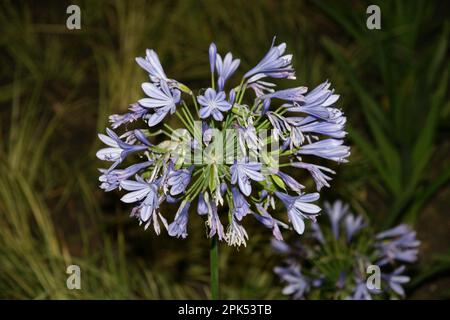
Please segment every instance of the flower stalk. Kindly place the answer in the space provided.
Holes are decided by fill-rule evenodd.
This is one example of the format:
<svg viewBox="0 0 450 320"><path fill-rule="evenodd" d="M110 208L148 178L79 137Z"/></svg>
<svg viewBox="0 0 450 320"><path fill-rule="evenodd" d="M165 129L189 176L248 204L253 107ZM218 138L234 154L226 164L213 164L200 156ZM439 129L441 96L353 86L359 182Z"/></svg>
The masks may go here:
<svg viewBox="0 0 450 320"><path fill-rule="evenodd" d="M218 254L218 245L217 236L213 236L210 240L210 284L211 296L212 300L218 300L219 298L219 277Z"/></svg>

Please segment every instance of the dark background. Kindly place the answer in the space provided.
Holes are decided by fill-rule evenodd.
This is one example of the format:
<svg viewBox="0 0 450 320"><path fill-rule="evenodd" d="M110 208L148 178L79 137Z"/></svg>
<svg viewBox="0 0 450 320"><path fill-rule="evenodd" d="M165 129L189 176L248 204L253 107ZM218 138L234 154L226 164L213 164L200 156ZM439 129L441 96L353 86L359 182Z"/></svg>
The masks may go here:
<svg viewBox="0 0 450 320"><path fill-rule="evenodd" d="M98 169L104 165L94 157L100 144L96 134L105 130L108 114L122 112L142 95L140 85L147 77L134 61L134 57L144 55L146 47L157 50L167 75L194 88L206 87L209 82L208 44L214 40L221 53L229 51L241 59L241 71L253 66L268 49L274 35L287 45L297 71L296 85L307 85L310 89L328 78L341 96L340 105L348 117L349 143L353 146L349 164L334 167L338 172L331 187L321 197L330 200L340 198L351 204L354 211L366 215L377 230L403 221L414 225L422 242L419 261L410 273L413 281L407 286L408 298L445 298L450 296L450 223L449 212L450 146L448 85L449 71L448 46L449 26L447 1L187 1L1 1L0 10L0 298L168 299L209 297L208 243L202 219L192 213L186 240L176 240L164 234L158 237L138 226L136 221L128 217L131 208L120 203L118 193L104 193L98 187ZM220 245L221 290L223 298L283 298L279 281L271 271L278 261L269 248L270 232L250 222L248 247L238 250ZM65 269L68 264L79 264L82 271L82 290L67 290ZM81 30L68 30L66 8L71 3L81 7ZM368 30L366 9L372 3L381 7L381 30Z"/></svg>

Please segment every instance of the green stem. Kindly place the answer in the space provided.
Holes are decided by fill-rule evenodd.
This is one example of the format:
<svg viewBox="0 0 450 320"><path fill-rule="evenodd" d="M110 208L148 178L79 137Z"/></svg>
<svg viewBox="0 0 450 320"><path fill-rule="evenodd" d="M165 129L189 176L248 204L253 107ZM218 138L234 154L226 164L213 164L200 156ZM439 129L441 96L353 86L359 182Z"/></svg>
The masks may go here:
<svg viewBox="0 0 450 320"><path fill-rule="evenodd" d="M218 256L218 249L217 236L213 236L211 239L210 246L210 278L211 294L212 300L216 300L219 299L219 279Z"/></svg>

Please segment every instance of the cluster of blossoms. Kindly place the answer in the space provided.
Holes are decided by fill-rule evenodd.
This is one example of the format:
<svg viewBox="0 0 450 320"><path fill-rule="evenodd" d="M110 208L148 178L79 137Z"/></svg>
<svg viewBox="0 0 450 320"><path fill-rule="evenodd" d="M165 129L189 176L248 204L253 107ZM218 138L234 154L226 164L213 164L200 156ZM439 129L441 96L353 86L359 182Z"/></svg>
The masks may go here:
<svg viewBox="0 0 450 320"><path fill-rule="evenodd" d="M317 191L328 186L334 170L309 162L317 157L341 163L350 155L349 147L344 145L346 117L334 105L339 97L331 88L330 83L325 82L309 92L305 86L276 91L276 85L266 79L295 79L295 73L291 63L292 55L285 54L286 44L273 45L259 63L244 75L239 85L226 89L241 62L228 53L223 57L218 53L215 43L209 46L211 87L203 89L196 95L185 85L167 76L155 51L147 50L146 57L135 60L148 73L150 81L142 84L142 89L146 96L129 106L129 113L110 116L111 129L106 129L107 135L99 134L100 139L108 146L96 152L98 158L112 163L108 169L101 169L100 187L106 191L118 189L128 191L120 200L135 204L131 212L147 229L151 224L158 235L164 227L170 236L186 238L190 204L195 201L197 213L205 217L209 237L215 237L232 245L245 245L248 235L242 224L244 216L252 216L272 231L277 239L282 240L280 229L292 227L301 235L305 227L304 219L315 220L321 208L313 203L319 198L319 192L305 193L305 186L281 170L288 167L303 169L311 174ZM275 208L277 199L286 207L288 223L281 222L286 218L275 219L268 211ZM160 210L163 201L169 204L180 203L172 221L168 223L169 216ZM127 129L134 122L145 124L139 129ZM173 118L183 124L181 128L172 128ZM112 130L126 128L120 136ZM124 163L135 160L127 168Z"/></svg>
<svg viewBox="0 0 450 320"><path fill-rule="evenodd" d="M296 299L344 299L367 300L382 298L389 298L394 299L404 297L404 290L402 285L409 282L410 278L404 274L405 268L404 263L412 263L417 260L418 250L420 243L416 238L416 232L404 224L377 234L372 233L362 216L356 216L349 212L349 206L344 204L339 200L333 204L325 203L324 207L330 223L319 225L314 223L309 231L305 235L302 242L297 241L290 245L284 242L274 239L272 245L275 251L286 256L284 264L275 268L274 271L286 285L282 293Z"/></svg>

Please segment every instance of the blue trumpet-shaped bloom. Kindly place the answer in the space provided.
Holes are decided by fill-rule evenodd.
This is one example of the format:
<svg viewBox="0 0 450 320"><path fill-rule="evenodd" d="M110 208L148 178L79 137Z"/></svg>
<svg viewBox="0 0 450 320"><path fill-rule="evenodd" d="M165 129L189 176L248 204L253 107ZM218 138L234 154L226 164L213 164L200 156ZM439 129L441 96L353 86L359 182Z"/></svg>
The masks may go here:
<svg viewBox="0 0 450 320"><path fill-rule="evenodd" d="M205 91L204 95L198 96L198 102L202 107L199 112L200 118L205 119L211 116L218 121L222 121L223 117L222 112L226 112L230 109L232 105L226 100L226 96L224 92L220 92L216 93L215 89L209 88Z"/></svg>
<svg viewBox="0 0 450 320"><path fill-rule="evenodd" d="M235 162L231 167L231 184L238 184L241 191L245 196L249 196L252 190L251 184L251 180L258 181L262 181L265 179L261 172L261 164L254 162Z"/></svg>
<svg viewBox="0 0 450 320"><path fill-rule="evenodd" d="M257 81L264 77L279 78L295 79L295 72L291 64L292 60L292 54L284 55L286 48L286 43L281 43L280 45L274 46L272 43L272 46L267 53L259 63L253 68L244 75L245 78L247 78L249 83Z"/></svg>
<svg viewBox="0 0 450 320"><path fill-rule="evenodd" d="M299 234L303 234L305 227L304 219L310 219L314 221L316 217L321 210L319 206L309 203L315 201L319 199L319 193L304 194L297 196L291 196L287 194L279 192L274 192L277 196L284 204L287 210L289 219L292 224L295 231Z"/></svg>

